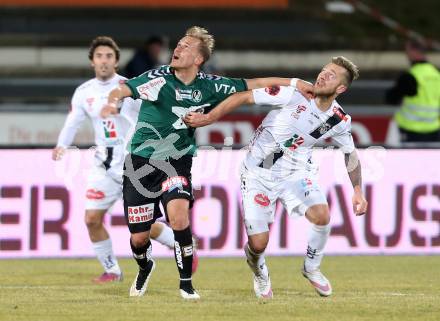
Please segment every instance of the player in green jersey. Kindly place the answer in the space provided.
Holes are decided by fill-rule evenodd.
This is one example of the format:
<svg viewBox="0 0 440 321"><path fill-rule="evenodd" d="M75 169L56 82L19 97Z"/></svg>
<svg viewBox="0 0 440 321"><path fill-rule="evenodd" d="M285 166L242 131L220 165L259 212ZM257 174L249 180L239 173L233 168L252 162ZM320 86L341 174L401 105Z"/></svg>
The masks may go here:
<svg viewBox="0 0 440 321"><path fill-rule="evenodd" d="M203 28L194 26L188 29L185 35L178 43L173 53L170 65L147 71L139 76L129 80L111 92L101 115L105 117L117 113L117 107L122 99L128 97L143 99L136 128L129 147L130 154L125 159L123 190L125 215L131 235L130 242L134 257L139 266L139 271L130 290L130 296L141 296L145 293L150 276L155 267L155 263L151 256L150 227L160 215L159 202L163 205L166 217L173 229L175 240L175 257L180 277L180 294L185 299L200 299L199 294L193 289L191 269L193 257L193 249L189 219L189 211L194 200L192 192L191 179L192 158L196 151L194 128L188 128L182 120L185 114L191 111L204 112L210 110L233 93L252 89L278 85L285 86L295 83L298 90L306 96L312 94L313 86L301 80L284 78L235 79L206 74L199 70L211 56L214 45L214 38Z"/></svg>

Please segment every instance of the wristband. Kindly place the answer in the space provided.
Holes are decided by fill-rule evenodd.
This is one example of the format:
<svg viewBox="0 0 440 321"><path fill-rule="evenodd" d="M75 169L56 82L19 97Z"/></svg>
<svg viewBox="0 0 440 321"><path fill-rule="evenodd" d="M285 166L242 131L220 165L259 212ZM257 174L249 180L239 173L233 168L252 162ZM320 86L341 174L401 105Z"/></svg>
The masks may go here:
<svg viewBox="0 0 440 321"><path fill-rule="evenodd" d="M290 86L294 87L295 89L297 86L297 81L300 79L296 78L292 78L290 81Z"/></svg>

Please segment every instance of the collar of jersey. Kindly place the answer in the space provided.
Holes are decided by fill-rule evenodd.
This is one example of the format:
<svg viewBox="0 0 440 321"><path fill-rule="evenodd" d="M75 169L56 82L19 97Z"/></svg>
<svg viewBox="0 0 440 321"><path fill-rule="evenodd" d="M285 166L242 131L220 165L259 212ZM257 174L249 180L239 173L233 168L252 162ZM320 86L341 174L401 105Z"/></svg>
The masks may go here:
<svg viewBox="0 0 440 321"><path fill-rule="evenodd" d="M189 84L188 85L184 84L181 80L176 77L174 68L172 67L170 67L170 70L175 80L184 86L190 86L194 85L194 84L198 79L202 79L206 78L206 74L202 71L199 71L196 75L196 76L193 81Z"/></svg>

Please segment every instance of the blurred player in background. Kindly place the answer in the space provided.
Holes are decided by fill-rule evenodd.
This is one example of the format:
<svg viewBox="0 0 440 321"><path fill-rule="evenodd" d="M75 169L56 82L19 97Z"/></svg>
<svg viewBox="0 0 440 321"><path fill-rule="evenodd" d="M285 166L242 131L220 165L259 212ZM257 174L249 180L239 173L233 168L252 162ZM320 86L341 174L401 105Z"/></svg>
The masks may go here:
<svg viewBox="0 0 440 321"><path fill-rule="evenodd" d="M145 42L142 47L137 50L133 56L129 61L126 66L124 71L124 75L128 78L132 78L139 75L144 72L151 69L156 68L160 65L160 54L165 46L165 42L163 38L159 36L150 36Z"/></svg>
<svg viewBox="0 0 440 321"><path fill-rule="evenodd" d="M347 90L353 79L358 78L358 68L344 57L336 57L320 71L314 86L314 99L310 100L301 95L294 86L286 87L271 87L234 94L207 114L188 113L184 121L193 128L210 124L242 104L258 104L271 105L279 107L268 114L254 134L241 170L241 185L244 213L244 222L248 237L248 243L244 246L248 264L254 274L254 288L256 296L260 298L272 298L273 294L268 269L265 263L264 253L269 240L269 224L273 222L276 201L280 200L291 217L305 216L312 224L302 273L321 296L329 296L332 292L331 284L320 271L320 267L325 245L330 233L330 215L327 201L317 182L317 167L312 164L312 149L315 144L322 143L328 138L332 138L343 151L348 172L354 189L353 208L356 215L361 215L366 212L367 204L362 191L361 168L351 134L351 119L336 101L336 97Z"/></svg>
<svg viewBox="0 0 440 321"><path fill-rule="evenodd" d="M214 45L214 38L203 28L194 26L186 31L185 35L178 43L173 53L170 65L160 67L129 80L110 93L104 116L109 113L117 113L116 107L120 100L126 97L141 98L142 102L135 133L130 144L131 152L125 160L123 191L125 213L131 235L131 247L139 268L138 274L133 282L129 296L141 296L145 293L151 274L155 267L155 263L151 255L151 225L161 215L158 209L161 202L174 233L175 243L175 258L180 278L179 288L181 296L185 299L200 299L199 293L193 288L191 268L193 257L189 211L194 201L191 180L192 159L196 151L194 129L187 127L181 118L189 111L203 112L212 108L235 92L243 91L254 88L276 85L290 85L291 78L263 78L247 80L208 75L200 71L201 67L211 56ZM298 86L311 92L312 86L302 81L298 81ZM148 212L149 216L140 217L133 212L142 209Z"/></svg>
<svg viewBox="0 0 440 321"><path fill-rule="evenodd" d="M107 100L107 96L112 89L127 80L116 73L120 55L120 49L111 37L100 36L94 39L91 44L89 52L89 58L95 73L95 77L79 86L74 93L71 104L71 110L59 135L57 146L53 150L52 156L53 160L61 160L66 148L71 145L78 129L88 116L91 120L94 128L96 149L95 158L95 164L88 178L86 197L85 223L97 257L104 269L104 273L92 281L102 283L122 280L122 273L117 260L113 252L111 239L103 223L104 215L122 195L122 178L126 144L129 133L137 119L140 103L130 98L125 99L122 103L120 113L111 118L105 120L100 117L101 110ZM174 247L174 239L172 230L166 225L158 222L152 226L152 238L171 249Z"/></svg>

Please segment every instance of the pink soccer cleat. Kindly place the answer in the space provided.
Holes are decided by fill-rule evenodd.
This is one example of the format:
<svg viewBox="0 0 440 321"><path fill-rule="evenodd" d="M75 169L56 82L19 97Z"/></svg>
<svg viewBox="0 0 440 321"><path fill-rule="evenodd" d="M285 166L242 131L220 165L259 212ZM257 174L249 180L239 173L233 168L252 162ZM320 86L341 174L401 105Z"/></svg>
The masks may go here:
<svg viewBox="0 0 440 321"><path fill-rule="evenodd" d="M100 284L112 282L121 282L123 279L122 272L121 274L111 273L104 272L101 276L98 277L93 279L92 281L97 284Z"/></svg>
<svg viewBox="0 0 440 321"><path fill-rule="evenodd" d="M306 271L304 266L303 270L302 268L302 273L305 278L309 280L310 283L314 288L320 296L326 297L331 295L332 293L332 288L330 283L328 279L323 275L319 269L317 269L313 271Z"/></svg>

